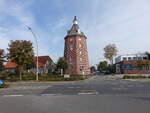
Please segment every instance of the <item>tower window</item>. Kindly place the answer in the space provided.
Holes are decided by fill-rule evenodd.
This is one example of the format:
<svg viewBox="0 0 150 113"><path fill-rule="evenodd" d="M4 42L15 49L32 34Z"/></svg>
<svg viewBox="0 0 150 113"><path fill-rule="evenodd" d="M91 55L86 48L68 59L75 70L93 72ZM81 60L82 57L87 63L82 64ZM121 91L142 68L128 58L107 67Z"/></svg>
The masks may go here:
<svg viewBox="0 0 150 113"><path fill-rule="evenodd" d="M73 69L73 65L71 65L70 64L69 69Z"/></svg>
<svg viewBox="0 0 150 113"><path fill-rule="evenodd" d="M80 67L80 71L83 71L84 67L82 64Z"/></svg>
<svg viewBox="0 0 150 113"><path fill-rule="evenodd" d="M70 57L69 59L71 63L72 59L72 58Z"/></svg>
<svg viewBox="0 0 150 113"><path fill-rule="evenodd" d="M80 45L79 43L79 47L82 47L81 43Z"/></svg>
<svg viewBox="0 0 150 113"><path fill-rule="evenodd" d="M70 49L72 52L73 48L73 45L70 45Z"/></svg>
<svg viewBox="0 0 150 113"><path fill-rule="evenodd" d="M73 49L73 47L70 47L71 52Z"/></svg>
<svg viewBox="0 0 150 113"><path fill-rule="evenodd" d="M78 52L81 54L79 55L82 55L82 51Z"/></svg>

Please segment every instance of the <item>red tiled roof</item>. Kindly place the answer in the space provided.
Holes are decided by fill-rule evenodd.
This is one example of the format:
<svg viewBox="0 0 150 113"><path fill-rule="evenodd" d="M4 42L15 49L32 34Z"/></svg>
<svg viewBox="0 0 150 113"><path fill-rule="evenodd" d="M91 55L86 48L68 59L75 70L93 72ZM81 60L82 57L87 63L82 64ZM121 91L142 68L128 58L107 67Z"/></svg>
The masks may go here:
<svg viewBox="0 0 150 113"><path fill-rule="evenodd" d="M48 60L51 61L53 60L48 56L38 56L38 66L40 67L44 67ZM8 61L5 66L5 68L16 68L17 64L14 62ZM34 57L34 61L36 64L37 58L37 57Z"/></svg>
<svg viewBox="0 0 150 113"><path fill-rule="evenodd" d="M38 62L39 67L44 67L48 60L51 61L53 60L48 56L38 56ZM36 64L37 58L37 57L34 57L34 60Z"/></svg>
<svg viewBox="0 0 150 113"><path fill-rule="evenodd" d="M17 66L15 62L8 61L5 66L5 68L16 68L16 66Z"/></svg>

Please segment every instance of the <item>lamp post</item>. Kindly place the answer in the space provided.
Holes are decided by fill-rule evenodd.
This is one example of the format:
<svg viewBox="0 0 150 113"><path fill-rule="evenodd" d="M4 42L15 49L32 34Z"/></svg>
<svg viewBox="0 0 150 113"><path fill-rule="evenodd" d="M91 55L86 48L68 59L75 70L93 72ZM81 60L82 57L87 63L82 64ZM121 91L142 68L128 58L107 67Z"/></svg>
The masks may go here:
<svg viewBox="0 0 150 113"><path fill-rule="evenodd" d="M37 52L36 63L36 80L38 81L39 80L38 71L38 42L37 37L33 31L32 31L31 27L28 27L27 25L27 27L31 32L33 36L35 39L37 48Z"/></svg>

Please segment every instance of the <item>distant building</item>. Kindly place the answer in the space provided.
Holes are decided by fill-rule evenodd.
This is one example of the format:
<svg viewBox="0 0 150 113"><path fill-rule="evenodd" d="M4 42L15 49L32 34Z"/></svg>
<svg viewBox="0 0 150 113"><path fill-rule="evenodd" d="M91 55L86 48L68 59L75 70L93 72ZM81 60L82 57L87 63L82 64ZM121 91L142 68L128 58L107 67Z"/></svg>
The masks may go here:
<svg viewBox="0 0 150 113"><path fill-rule="evenodd" d="M116 69L116 73L121 74L150 74L150 61L147 56L148 55L142 54L126 54L128 55L123 55L119 56L115 59L116 63L115 64Z"/></svg>
<svg viewBox="0 0 150 113"><path fill-rule="evenodd" d="M54 63L52 59L48 56L38 56L38 65L39 73L44 73L53 72L54 70ZM37 59L37 57L34 57L34 61L36 65ZM35 70L36 72L36 69Z"/></svg>
<svg viewBox="0 0 150 113"><path fill-rule="evenodd" d="M86 40L87 38L81 30L80 30L76 16L75 16L73 21L73 25L71 29L69 31L68 29L67 36L64 38L65 40L64 57L67 62L69 66L69 68L66 72L66 73L71 74L79 74L86 75L90 74L90 70L88 56L87 44Z"/></svg>
<svg viewBox="0 0 150 113"><path fill-rule="evenodd" d="M117 63L123 61L137 60L144 60L148 59L147 55L145 54L140 53L138 54L131 54L121 55L115 58L115 63Z"/></svg>
<svg viewBox="0 0 150 113"><path fill-rule="evenodd" d="M8 71L15 72L16 70L17 65L16 64L15 62L8 61L4 66L6 71Z"/></svg>
<svg viewBox="0 0 150 113"><path fill-rule="evenodd" d="M52 71L55 69L53 67L54 63L50 57L48 56L39 56L38 59L38 68L39 66L38 70L39 68L39 73L47 73ZM5 70L8 71L15 72L16 70L17 64L14 62L8 61L5 65ZM36 72L36 68L35 69L31 69L28 71ZM37 59L36 61L37 57L34 57L34 61L36 65L36 63Z"/></svg>

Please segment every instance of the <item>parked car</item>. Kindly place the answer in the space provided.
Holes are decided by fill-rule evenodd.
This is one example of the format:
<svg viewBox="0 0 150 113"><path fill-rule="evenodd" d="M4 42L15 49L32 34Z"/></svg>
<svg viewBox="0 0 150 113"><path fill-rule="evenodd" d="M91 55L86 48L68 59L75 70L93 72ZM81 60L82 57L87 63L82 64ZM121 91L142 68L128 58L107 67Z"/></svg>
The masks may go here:
<svg viewBox="0 0 150 113"><path fill-rule="evenodd" d="M0 80L0 85L2 85L6 83L2 80Z"/></svg>

